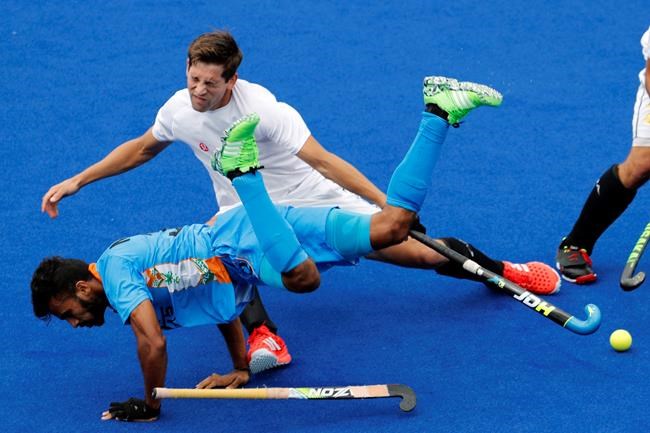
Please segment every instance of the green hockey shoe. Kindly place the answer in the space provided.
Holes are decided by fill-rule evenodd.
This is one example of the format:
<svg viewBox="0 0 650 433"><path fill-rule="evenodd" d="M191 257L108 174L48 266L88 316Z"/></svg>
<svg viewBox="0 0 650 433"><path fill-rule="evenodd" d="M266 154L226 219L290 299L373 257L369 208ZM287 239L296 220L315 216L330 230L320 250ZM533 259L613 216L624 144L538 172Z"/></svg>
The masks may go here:
<svg viewBox="0 0 650 433"><path fill-rule="evenodd" d="M221 150L214 153L211 159L211 164L212 168L230 179L247 172L256 170L260 168L259 159L259 150L255 139L254 132L260 120L259 116L255 113L251 113L236 121L229 129L225 131L225 135L222 139L222 146Z"/></svg>
<svg viewBox="0 0 650 433"><path fill-rule="evenodd" d="M448 123L456 127L463 118L473 109L482 106L486 106L497 107L502 103L503 97L500 92L488 86L470 82L460 82L455 79L439 76L425 77L423 87L424 101L425 105L433 103L448 114Z"/></svg>

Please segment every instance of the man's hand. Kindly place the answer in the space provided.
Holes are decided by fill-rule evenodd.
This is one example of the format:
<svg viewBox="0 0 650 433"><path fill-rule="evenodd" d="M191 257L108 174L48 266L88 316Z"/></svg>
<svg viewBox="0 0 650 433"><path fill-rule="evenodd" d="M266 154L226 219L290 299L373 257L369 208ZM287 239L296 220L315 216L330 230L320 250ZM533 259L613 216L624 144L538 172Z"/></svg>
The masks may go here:
<svg viewBox="0 0 650 433"><path fill-rule="evenodd" d="M157 420L160 414L160 408L154 408L146 404L144 400L135 398L131 398L124 402L111 402L109 410L102 413L101 420L109 420L113 419L121 421L131 421L148 422Z"/></svg>
<svg viewBox="0 0 650 433"><path fill-rule="evenodd" d="M58 217L58 203L63 197L75 194L79 189L78 183L72 178L71 178L51 187L43 197L42 200L41 211L47 213L52 218Z"/></svg>
<svg viewBox="0 0 650 433"><path fill-rule="evenodd" d="M221 375L214 373L196 385L196 388L204 389L205 388L237 388L246 384L250 379L250 372L247 370L233 370L232 372L224 375Z"/></svg>

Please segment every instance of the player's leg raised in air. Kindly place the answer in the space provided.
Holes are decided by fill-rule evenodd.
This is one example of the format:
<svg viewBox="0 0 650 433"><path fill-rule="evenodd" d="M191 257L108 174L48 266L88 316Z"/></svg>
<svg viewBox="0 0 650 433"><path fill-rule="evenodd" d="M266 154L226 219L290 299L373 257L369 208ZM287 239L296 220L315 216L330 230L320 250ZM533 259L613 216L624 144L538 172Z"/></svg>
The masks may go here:
<svg viewBox="0 0 650 433"><path fill-rule="evenodd" d="M393 248L417 248L416 252L408 251L404 254L429 254L430 265L441 274L461 278L480 280L461 267L411 239L407 243L408 233L430 187L433 170L450 125L457 126L471 110L480 106L499 106L502 99L500 93L487 86L441 77L426 77L424 83L424 97L426 106L417 135L403 160L394 173L388 189L387 206L375 215L361 215L336 209L329 211L326 234L327 243L347 259L352 260L373 252L385 252ZM266 267L262 266L261 273L269 284L269 272L263 272L270 267L279 272L274 282L293 291L304 292L313 290L319 286L319 274L315 263L304 250L288 222L275 212L268 211L273 208L257 170L259 166L254 131L260 118L254 114L246 117L232 127L224 140L224 148L214 159L213 167L231 179L242 200L264 253ZM536 262L520 265L493 260L467 243L453 237L439 240L464 255L470 256L482 266L513 281L531 292L547 294L557 292L560 280L556 272L549 266Z"/></svg>
<svg viewBox="0 0 650 433"><path fill-rule="evenodd" d="M437 115L453 126L457 126L472 109L482 105L496 106L501 104L501 94L487 86L441 77L425 77L423 89L426 112ZM440 238L439 240L458 253L471 258L483 267L510 280L533 293L542 294L552 294L559 290L560 280L556 272L548 265L538 262L519 264L492 259L472 245L458 238ZM483 282L481 279L467 272L458 264L450 261L414 239L410 238L400 244L371 253L368 257L400 265L434 269L440 274L457 278L470 279ZM442 127L445 132L449 127Z"/></svg>

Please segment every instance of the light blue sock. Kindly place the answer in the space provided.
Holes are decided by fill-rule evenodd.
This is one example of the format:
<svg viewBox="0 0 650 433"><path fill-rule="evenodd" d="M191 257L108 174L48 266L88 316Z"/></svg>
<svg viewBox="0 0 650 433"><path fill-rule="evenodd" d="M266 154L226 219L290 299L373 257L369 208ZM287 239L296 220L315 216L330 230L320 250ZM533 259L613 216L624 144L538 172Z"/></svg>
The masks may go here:
<svg viewBox="0 0 650 433"><path fill-rule="evenodd" d="M238 194L245 208L263 252L265 258L277 272L287 272L308 258L307 254L302 248L291 226L278 212L270 198L263 182L262 175L258 172L241 175L234 179L232 183Z"/></svg>
<svg viewBox="0 0 650 433"><path fill-rule="evenodd" d="M418 132L410 148L402 161L394 171L389 184L387 195L387 204L407 209L416 212L420 210L430 186L434 167L439 157L440 151L449 127L448 122L433 114L424 111Z"/></svg>

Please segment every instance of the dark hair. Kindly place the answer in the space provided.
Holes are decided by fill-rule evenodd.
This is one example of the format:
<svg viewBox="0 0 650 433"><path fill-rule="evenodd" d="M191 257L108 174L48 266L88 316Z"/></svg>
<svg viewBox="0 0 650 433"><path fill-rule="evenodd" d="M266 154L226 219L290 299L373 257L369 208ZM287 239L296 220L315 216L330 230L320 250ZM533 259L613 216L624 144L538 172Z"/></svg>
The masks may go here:
<svg viewBox="0 0 650 433"><path fill-rule="evenodd" d="M202 34L191 43L188 50L188 67L197 62L201 62L222 65L224 70L222 76L226 82L233 77L242 61L243 55L232 35L229 32L220 30Z"/></svg>
<svg viewBox="0 0 650 433"><path fill-rule="evenodd" d="M38 318L45 320L49 320L51 316L49 305L50 300L55 297L64 296L75 296L75 286L78 281L88 281L92 275L89 270L87 263L81 260L75 259L67 259L60 257L48 257L43 260L35 271L32 278L31 285L32 302L34 313Z"/></svg>

